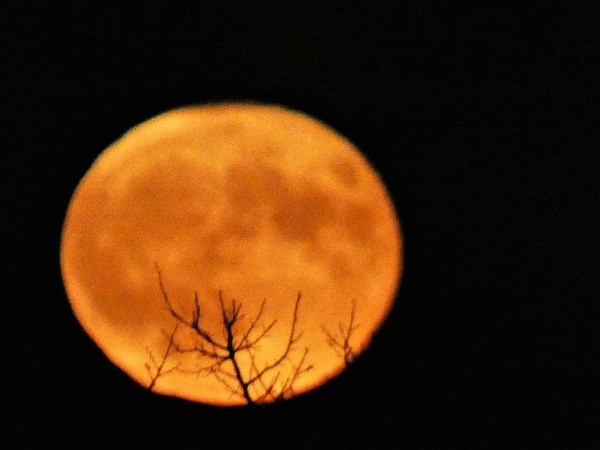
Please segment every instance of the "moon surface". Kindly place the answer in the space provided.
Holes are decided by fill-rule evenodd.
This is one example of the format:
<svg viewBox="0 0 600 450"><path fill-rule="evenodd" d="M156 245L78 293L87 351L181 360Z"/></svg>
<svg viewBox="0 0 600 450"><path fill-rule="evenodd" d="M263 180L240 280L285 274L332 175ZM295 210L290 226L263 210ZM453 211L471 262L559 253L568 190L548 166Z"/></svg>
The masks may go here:
<svg viewBox="0 0 600 450"><path fill-rule="evenodd" d="M329 127L308 115L273 105L226 103L183 108L166 112L136 126L101 153L80 182L70 202L63 228L60 259L64 283L70 304L81 325L108 358L142 386L148 387L152 377L146 368L152 356L159 363L176 323L162 296L157 267L172 305L183 316L192 318L195 291L201 300L200 324L221 338L219 296L221 290L226 305L233 299L243 303L244 313L239 326L247 328L265 300L261 326L277 321L262 340L256 359L275 359L288 340L298 293L302 293L297 315L297 328L302 334L280 379L290 374L306 347L306 364L313 367L294 382L294 396L318 386L344 370L344 360L331 345L325 332L340 334L349 323L354 303L356 327L348 342L355 355L363 351L391 309L402 272L402 241L400 227L392 202L380 177L352 143ZM176 369L157 379L153 392L226 407L244 403L213 376ZM184 361L184 354L169 353L164 367L192 367L202 359Z"/></svg>

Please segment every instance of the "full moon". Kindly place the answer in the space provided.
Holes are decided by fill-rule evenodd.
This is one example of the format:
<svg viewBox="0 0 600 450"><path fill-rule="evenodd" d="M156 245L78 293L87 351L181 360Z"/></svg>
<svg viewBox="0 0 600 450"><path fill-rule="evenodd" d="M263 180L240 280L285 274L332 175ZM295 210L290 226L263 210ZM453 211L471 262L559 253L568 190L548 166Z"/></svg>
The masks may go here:
<svg viewBox="0 0 600 450"><path fill-rule="evenodd" d="M332 128L306 114L274 105L227 103L182 108L163 113L135 127L102 152L80 182L71 199L63 226L60 259L65 290L77 320L106 356L136 382L153 392L217 406L267 403L305 393L337 375L369 346L371 339L392 308L402 271L402 237L394 206L381 178L356 147Z"/></svg>

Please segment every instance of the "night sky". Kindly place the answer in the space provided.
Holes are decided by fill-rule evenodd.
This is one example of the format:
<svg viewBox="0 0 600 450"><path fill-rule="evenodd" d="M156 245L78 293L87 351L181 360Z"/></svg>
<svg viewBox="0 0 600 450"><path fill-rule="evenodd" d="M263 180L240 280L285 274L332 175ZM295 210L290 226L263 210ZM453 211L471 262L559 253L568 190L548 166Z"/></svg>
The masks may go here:
<svg viewBox="0 0 600 450"><path fill-rule="evenodd" d="M387 2L395 7L351 2L172 2L135 8L130 3L14 2L0 7L0 112L2 116L3 296L0 332L0 442L8 444L112 443L151 449L153 445L186 448L214 445L274 448L324 448L344 442L355 448L584 448L600 446L600 183L599 72L594 68L600 55L597 8L585 5L535 8L530 5L467 8L424 1ZM225 100L251 100L302 110L337 129L359 147L385 180L402 223L405 247L405 271L394 309L367 351L343 375L314 392L288 402L256 410L214 408L149 394L106 359L74 319L62 283L59 262L60 233L68 204L76 185L99 153L132 126L174 107Z"/></svg>

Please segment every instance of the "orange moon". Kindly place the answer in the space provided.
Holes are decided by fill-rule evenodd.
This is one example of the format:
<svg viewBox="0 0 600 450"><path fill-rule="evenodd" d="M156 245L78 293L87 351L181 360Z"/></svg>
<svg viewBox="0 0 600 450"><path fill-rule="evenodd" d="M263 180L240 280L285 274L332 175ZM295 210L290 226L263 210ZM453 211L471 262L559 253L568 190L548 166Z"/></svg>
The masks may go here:
<svg viewBox="0 0 600 450"><path fill-rule="evenodd" d="M303 113L273 105L226 103L182 108L163 113L135 127L102 152L80 182L70 202L63 228L60 259L65 289L72 308L83 328L110 360L145 388L156 378L152 391L212 405L229 406L244 404L243 399L210 371L193 372L205 364L202 354L188 355L168 340L178 322L163 299L166 294L174 310L189 322L193 322L195 293L200 300L198 323L216 339L225 339L218 293L226 305L243 304L238 333L250 327L264 300L264 309L254 332L266 332L254 352L258 364L267 365L281 354L289 339L296 299L301 292L297 313L298 340L268 381L276 386L290 379L306 348L305 370L293 383L293 396L317 387L345 369L344 356L329 338L342 338L345 332L353 355L361 354L391 309L402 272L402 240L400 226L390 197L379 175L351 142L323 123ZM183 342L192 333L181 323L173 340ZM241 358L240 370L252 374L249 358ZM353 332L347 333L354 307ZM155 377L161 362L163 374Z"/></svg>

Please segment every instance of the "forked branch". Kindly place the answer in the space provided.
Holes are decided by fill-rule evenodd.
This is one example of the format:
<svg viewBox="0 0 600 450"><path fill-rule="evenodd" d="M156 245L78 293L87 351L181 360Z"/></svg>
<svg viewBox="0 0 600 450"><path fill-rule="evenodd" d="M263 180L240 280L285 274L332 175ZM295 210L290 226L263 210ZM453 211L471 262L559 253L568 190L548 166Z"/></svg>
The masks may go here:
<svg viewBox="0 0 600 450"><path fill-rule="evenodd" d="M261 342L266 338L278 322L272 319L265 327L262 322L266 299L262 302L258 311L245 330L241 328L241 320L244 316L242 302L232 299L228 308L223 299L223 292L219 291L221 339L213 336L202 322L202 314L201 303L196 292L190 318L176 309L170 299L163 282L161 272L157 264L157 271L161 293L168 310L175 321L193 331L191 341L184 344L174 341L175 331L170 337L166 355L173 349L182 355L196 354L203 363L193 369L179 369L181 372L213 377L232 395L240 397L249 405L261 404L287 397L294 394L293 388L299 377L313 368L307 363L306 358L309 348L305 348L301 357L296 364L291 357L302 335L298 330L298 313L301 300L301 292L296 298L288 337L284 349L272 359L259 358ZM174 367L170 371L178 369Z"/></svg>
<svg viewBox="0 0 600 450"><path fill-rule="evenodd" d="M174 340L179 324L176 324L172 332L167 336L163 329L163 334L165 334L168 339L168 345L159 362L156 360L148 347L146 347L146 351L149 357L151 364L147 362L145 365L147 371L150 378L150 382L146 389L152 391L158 379L169 374L178 369L180 363L175 364L168 369L165 368L166 362L171 354L174 347Z"/></svg>
<svg viewBox="0 0 600 450"><path fill-rule="evenodd" d="M355 323L356 309L356 302L353 298L349 322L347 326L343 321L339 321L337 333L332 333L323 325L322 329L327 338L328 345L337 355L343 359L346 366L350 365L354 361L356 354L351 342L355 331L359 328L359 325Z"/></svg>

